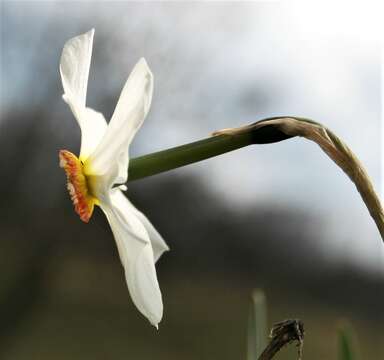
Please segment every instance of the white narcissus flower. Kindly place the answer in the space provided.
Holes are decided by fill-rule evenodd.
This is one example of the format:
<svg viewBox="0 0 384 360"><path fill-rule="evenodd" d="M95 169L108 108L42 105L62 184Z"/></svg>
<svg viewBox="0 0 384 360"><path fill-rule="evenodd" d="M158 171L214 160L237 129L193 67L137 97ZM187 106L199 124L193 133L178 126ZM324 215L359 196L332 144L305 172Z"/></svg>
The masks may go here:
<svg viewBox="0 0 384 360"><path fill-rule="evenodd" d="M145 60L141 59L134 68L123 89L112 117L108 125L102 114L86 107L86 92L91 59L94 29L90 31L71 39L64 45L60 65L60 71L64 92L63 98L70 107L81 129L81 148L79 158L67 150L61 150L59 154L61 167L65 170L68 182L68 189L76 211L84 222L88 222L92 214L94 205L100 206L109 222L116 241L121 261L125 270L126 281L133 301L139 310L156 327L161 320L163 311L162 299L155 268L155 262L168 247L162 238L146 217L132 205L120 189L127 189L121 185L127 182L129 157L129 147L136 133L141 126L150 108L153 90L153 76Z"/></svg>

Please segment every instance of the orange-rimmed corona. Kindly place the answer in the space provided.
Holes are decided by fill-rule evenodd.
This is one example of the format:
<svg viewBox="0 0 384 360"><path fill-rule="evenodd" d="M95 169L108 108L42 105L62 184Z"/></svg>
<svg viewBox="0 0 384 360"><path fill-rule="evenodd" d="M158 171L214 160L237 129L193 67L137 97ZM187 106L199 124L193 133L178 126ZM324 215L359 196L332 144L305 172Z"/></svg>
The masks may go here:
<svg viewBox="0 0 384 360"><path fill-rule="evenodd" d="M59 154L60 166L65 170L67 178L67 187L76 212L80 217L81 220L87 223L92 215L95 204L98 204L98 200L92 194L89 188L86 176L83 171L83 165L79 158L69 151L67 150L60 150Z"/></svg>

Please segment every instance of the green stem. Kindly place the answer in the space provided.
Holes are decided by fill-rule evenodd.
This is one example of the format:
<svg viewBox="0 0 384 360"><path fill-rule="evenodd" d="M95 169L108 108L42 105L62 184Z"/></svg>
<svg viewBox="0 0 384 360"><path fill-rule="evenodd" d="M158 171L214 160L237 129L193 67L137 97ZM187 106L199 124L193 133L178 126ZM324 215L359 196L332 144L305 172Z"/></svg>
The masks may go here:
<svg viewBox="0 0 384 360"><path fill-rule="evenodd" d="M183 166L207 159L231 151L253 144L253 139L251 131L237 135L221 135L215 136L191 143L161 151L139 157L130 160L128 181L133 181L160 173Z"/></svg>
<svg viewBox="0 0 384 360"><path fill-rule="evenodd" d="M384 211L370 179L362 164L347 145L331 131L321 124L305 118L284 116L264 119L255 123L237 128L220 130L212 137L188 144L132 159L129 166L129 181L136 180L200 161L253 144L263 144L279 142L296 136L303 137L318 144L323 151L345 172L354 183L377 226L384 242Z"/></svg>

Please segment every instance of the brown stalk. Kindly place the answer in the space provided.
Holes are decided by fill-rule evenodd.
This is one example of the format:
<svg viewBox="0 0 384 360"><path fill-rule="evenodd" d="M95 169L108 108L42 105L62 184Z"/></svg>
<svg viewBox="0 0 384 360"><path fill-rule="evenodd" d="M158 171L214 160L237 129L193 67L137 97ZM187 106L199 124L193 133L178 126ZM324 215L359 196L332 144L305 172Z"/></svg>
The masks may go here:
<svg viewBox="0 0 384 360"><path fill-rule="evenodd" d="M371 216L374 220L381 235L382 240L384 241L384 212L371 180L362 164L347 145L331 131L324 126L316 122L307 119L295 117L277 117L263 120L253 124L237 128L220 130L214 133L214 135L220 135L224 134L231 135L238 135L244 133L253 132L255 139L259 139L258 133L272 127L274 133L275 141L268 142L274 142L297 136L303 137L314 142L345 172L355 185L363 200L366 205Z"/></svg>

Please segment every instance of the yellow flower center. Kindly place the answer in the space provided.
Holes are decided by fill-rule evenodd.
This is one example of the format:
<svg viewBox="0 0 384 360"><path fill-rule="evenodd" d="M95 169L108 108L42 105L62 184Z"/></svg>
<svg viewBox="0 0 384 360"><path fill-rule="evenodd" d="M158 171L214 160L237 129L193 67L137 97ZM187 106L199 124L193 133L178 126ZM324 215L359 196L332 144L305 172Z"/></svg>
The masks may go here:
<svg viewBox="0 0 384 360"><path fill-rule="evenodd" d="M98 199L90 191L86 176L83 171L83 163L72 153L66 150L60 150L59 154L60 166L65 170L67 178L67 187L76 212L84 222L88 222L93 213L94 205L99 203Z"/></svg>

